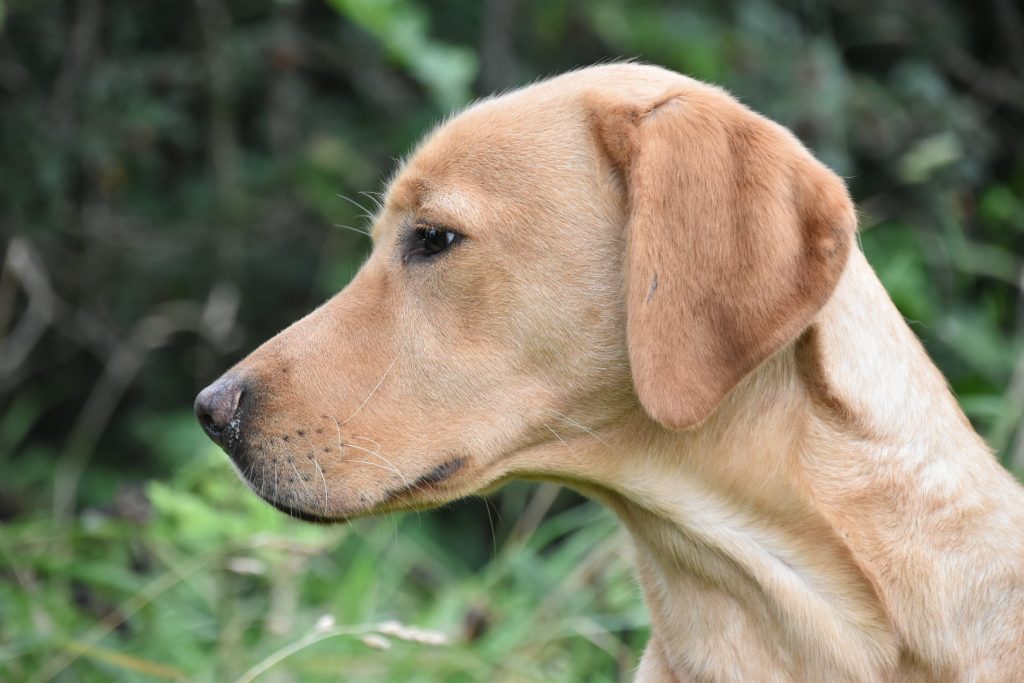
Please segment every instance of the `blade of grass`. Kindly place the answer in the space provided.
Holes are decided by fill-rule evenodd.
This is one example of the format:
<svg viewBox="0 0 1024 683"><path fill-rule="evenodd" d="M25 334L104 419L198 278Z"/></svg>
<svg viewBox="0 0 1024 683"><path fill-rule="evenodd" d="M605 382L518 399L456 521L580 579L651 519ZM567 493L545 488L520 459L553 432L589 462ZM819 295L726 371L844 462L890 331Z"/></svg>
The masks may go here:
<svg viewBox="0 0 1024 683"><path fill-rule="evenodd" d="M71 640L65 645L66 649L74 653L76 657L82 657L92 659L116 666L126 670L168 680L183 681L189 679L185 673L174 667L120 652L75 640Z"/></svg>

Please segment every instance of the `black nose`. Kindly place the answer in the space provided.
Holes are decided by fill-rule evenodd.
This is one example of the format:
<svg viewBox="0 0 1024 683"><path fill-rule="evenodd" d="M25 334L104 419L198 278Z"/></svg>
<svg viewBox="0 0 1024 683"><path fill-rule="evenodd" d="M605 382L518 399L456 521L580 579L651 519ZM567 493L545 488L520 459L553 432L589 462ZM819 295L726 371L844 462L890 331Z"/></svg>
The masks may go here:
<svg viewBox="0 0 1024 683"><path fill-rule="evenodd" d="M236 414L244 389L242 382L234 377L226 376L221 378L200 392L195 401L194 408L196 416L207 435L214 441L223 446L228 433L238 427L231 423Z"/></svg>

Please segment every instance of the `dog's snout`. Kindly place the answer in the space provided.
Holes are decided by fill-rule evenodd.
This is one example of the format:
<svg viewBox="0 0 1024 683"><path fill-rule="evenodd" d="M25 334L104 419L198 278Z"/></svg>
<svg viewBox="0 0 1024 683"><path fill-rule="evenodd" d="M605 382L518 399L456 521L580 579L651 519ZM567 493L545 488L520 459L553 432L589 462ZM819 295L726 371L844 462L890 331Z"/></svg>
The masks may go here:
<svg viewBox="0 0 1024 683"><path fill-rule="evenodd" d="M225 435L235 416L244 390L243 383L237 378L226 376L219 379L200 392L195 401L194 408L196 416L207 435L218 444L224 445Z"/></svg>

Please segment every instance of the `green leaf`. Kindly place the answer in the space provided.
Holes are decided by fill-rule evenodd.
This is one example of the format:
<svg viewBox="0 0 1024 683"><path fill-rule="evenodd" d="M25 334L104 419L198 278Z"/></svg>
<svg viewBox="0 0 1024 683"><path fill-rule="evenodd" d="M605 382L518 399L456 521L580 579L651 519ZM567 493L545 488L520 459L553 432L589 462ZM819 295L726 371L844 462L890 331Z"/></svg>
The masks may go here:
<svg viewBox="0 0 1024 683"><path fill-rule="evenodd" d="M477 60L473 50L467 47L446 45L429 37L429 16L423 8L411 0L328 0L335 10L355 23L379 40L391 58L399 65L409 70L416 79L427 88L438 106L445 110L464 104L470 100L470 88L477 71Z"/></svg>

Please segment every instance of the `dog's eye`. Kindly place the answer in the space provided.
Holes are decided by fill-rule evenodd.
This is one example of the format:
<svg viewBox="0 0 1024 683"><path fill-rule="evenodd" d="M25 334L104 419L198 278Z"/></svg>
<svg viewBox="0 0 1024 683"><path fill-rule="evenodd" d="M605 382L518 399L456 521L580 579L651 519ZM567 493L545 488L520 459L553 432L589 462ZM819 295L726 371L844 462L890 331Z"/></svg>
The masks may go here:
<svg viewBox="0 0 1024 683"><path fill-rule="evenodd" d="M412 244L406 256L406 260L418 258L425 259L439 255L455 244L461 239L461 235L453 231L432 226L417 226L414 230Z"/></svg>
<svg viewBox="0 0 1024 683"><path fill-rule="evenodd" d="M435 228L427 228L418 231L419 235L418 237L424 251L431 255L437 254L445 250L454 242L456 235L453 231L439 230Z"/></svg>

